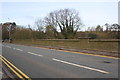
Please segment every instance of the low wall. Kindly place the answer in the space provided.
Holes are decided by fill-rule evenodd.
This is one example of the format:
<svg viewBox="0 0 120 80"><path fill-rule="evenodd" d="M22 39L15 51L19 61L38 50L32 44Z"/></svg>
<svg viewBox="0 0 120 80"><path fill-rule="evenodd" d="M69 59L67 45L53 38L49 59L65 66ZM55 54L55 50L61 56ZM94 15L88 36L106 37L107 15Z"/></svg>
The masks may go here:
<svg viewBox="0 0 120 80"><path fill-rule="evenodd" d="M114 39L87 39L83 38L85 39L66 39L68 40L64 39L44 39L30 40L15 40L12 42L17 43L24 44L33 45L42 46L61 47L65 48L80 49L84 49L97 50L111 52L118 52L118 51L120 40Z"/></svg>
<svg viewBox="0 0 120 80"><path fill-rule="evenodd" d="M120 40L118 39L90 39L89 42L89 48L92 49L104 51L114 52L118 52L119 48L120 44L119 46Z"/></svg>

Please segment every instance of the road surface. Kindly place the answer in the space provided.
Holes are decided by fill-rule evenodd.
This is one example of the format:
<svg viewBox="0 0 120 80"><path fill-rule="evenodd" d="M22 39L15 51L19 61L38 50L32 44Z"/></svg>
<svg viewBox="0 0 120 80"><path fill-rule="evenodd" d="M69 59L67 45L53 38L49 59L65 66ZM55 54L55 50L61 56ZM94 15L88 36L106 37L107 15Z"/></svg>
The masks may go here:
<svg viewBox="0 0 120 80"><path fill-rule="evenodd" d="M5 59L8 61L12 64L23 73L20 73L26 76L26 77L33 78L118 78L118 60L117 58L105 57L89 55L87 55L80 53L76 53L59 50L50 49L34 47L30 46L17 45L13 44L4 43L2 46L2 56L5 61Z"/></svg>

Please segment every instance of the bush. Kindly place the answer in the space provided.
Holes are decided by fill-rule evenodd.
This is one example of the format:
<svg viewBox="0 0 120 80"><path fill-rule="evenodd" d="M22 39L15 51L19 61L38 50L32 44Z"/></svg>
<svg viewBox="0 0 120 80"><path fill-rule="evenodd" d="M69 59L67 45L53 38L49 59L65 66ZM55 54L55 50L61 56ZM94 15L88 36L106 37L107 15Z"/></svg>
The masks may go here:
<svg viewBox="0 0 120 80"><path fill-rule="evenodd" d="M88 33L88 38L89 36L92 40L93 39L97 38L97 35L93 33Z"/></svg>

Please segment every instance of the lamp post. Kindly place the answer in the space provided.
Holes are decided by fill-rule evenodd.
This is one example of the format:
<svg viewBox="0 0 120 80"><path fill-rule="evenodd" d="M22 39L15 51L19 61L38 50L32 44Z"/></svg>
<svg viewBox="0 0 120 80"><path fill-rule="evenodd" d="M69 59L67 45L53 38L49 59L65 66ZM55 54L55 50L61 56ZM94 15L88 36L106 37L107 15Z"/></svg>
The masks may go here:
<svg viewBox="0 0 120 80"><path fill-rule="evenodd" d="M11 33L12 23L9 23L9 28L8 26L9 30L8 29L9 32L9 41L11 44Z"/></svg>
<svg viewBox="0 0 120 80"><path fill-rule="evenodd" d="M11 31L10 33L12 25L11 23L7 23L10 25L8 25L8 29L9 35L8 33L9 37L9 42L11 42L10 37L11 39ZM6 18L8 19L8 22L10 22L10 18Z"/></svg>

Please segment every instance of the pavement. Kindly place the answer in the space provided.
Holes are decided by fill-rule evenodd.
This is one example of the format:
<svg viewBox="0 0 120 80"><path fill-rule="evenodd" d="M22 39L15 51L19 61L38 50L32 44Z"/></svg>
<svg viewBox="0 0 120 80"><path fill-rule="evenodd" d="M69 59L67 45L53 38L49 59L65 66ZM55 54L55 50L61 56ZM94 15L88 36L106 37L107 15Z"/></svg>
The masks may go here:
<svg viewBox="0 0 120 80"><path fill-rule="evenodd" d="M17 45L13 44L3 43L2 46L2 53L1 58L2 58L15 69L17 73L18 71L20 75L18 75L18 77L22 77L29 78L30 80L33 78L118 78L118 67L119 59L110 57L106 57L90 55L86 55L81 53L76 53L68 51L59 50L43 48L29 46ZM23 76L20 76L21 74Z"/></svg>
<svg viewBox="0 0 120 80"><path fill-rule="evenodd" d="M2 79L2 74L3 76L2 69L2 61L0 59L0 80ZM0 56L2 53L2 45L0 40Z"/></svg>

